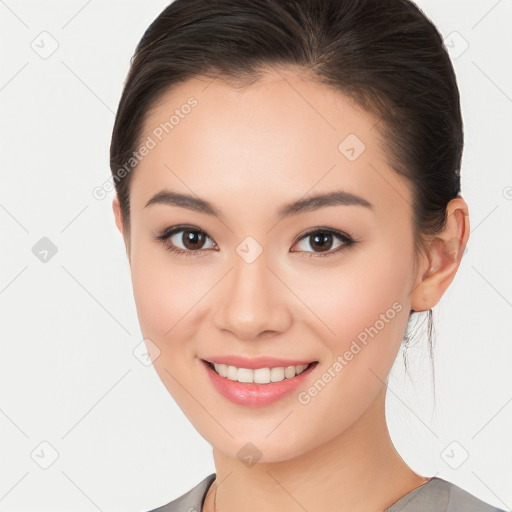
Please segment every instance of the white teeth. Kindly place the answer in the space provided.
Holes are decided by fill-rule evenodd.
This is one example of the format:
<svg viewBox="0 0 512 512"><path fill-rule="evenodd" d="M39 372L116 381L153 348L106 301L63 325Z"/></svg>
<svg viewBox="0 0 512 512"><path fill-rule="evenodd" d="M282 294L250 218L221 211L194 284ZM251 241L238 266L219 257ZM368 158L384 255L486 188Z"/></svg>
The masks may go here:
<svg viewBox="0 0 512 512"><path fill-rule="evenodd" d="M284 367L265 368L255 369L239 368L222 364L213 363L215 370L220 376L228 378L230 380L245 383L267 384L271 382L279 382L285 379L290 379L303 372L309 365L305 364L301 365Z"/></svg>
<svg viewBox="0 0 512 512"><path fill-rule="evenodd" d="M273 382L277 382L282 381L285 377L285 369L282 367L275 367L270 370L270 381Z"/></svg>

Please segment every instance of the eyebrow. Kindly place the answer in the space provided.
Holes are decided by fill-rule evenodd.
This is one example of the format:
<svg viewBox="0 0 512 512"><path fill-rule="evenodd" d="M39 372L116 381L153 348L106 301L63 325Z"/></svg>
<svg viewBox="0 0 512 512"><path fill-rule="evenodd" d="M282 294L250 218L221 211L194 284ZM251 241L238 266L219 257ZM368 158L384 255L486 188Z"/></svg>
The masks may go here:
<svg viewBox="0 0 512 512"><path fill-rule="evenodd" d="M365 199L361 197L346 191L339 190L335 191L316 195L294 201L284 206L279 210L278 215L279 219L317 210L326 207L341 205L351 206L355 205L373 209L373 205ZM209 215L216 216L222 218L222 213L209 202L203 199L190 195L167 190L162 190L148 200L145 207L155 204L163 204L181 207Z"/></svg>

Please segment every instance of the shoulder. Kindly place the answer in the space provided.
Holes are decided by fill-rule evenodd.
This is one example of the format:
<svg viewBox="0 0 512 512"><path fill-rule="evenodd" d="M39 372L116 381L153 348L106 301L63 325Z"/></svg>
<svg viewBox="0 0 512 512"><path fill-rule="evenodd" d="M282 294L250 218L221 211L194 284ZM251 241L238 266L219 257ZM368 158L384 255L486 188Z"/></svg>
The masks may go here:
<svg viewBox="0 0 512 512"><path fill-rule="evenodd" d="M384 512L422 512L426 510L434 512L506 512L482 501L458 486L441 478L433 477L431 480L422 486L412 491L387 508Z"/></svg>
<svg viewBox="0 0 512 512"><path fill-rule="evenodd" d="M172 501L148 512L201 512L204 499L210 486L215 479L216 475L214 472L208 476L198 484L186 493Z"/></svg>

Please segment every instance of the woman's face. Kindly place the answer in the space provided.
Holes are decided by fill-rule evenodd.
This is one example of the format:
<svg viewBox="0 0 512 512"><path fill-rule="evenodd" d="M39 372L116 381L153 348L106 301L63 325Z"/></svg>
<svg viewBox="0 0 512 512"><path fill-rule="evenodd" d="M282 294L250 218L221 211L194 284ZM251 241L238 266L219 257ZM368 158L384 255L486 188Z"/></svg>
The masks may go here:
<svg viewBox="0 0 512 512"><path fill-rule="evenodd" d="M250 442L258 448L262 462L288 460L333 439L357 421L377 397L395 359L407 323L415 280L411 188L387 163L376 127L377 117L355 107L345 96L317 83L286 73L269 73L251 86L236 89L216 80L190 80L172 91L148 114L140 144L146 146L131 183L131 233L125 233L131 265L133 288L141 329L159 377L200 434L217 449L234 457ZM306 362L318 361L287 394L274 396L272 401L251 401L249 386L243 384L237 400L228 398L213 385L204 360L221 360L229 355L251 358L263 356ZM173 202L169 196L147 203L158 194L167 192L191 196L190 201ZM309 201L314 196L339 192L338 202ZM171 228L186 225L164 241L156 239ZM208 202L213 209L210 213L196 204L197 200ZM251 384L258 396L265 384ZM303 205L285 210L285 206L298 201ZM350 202L343 193L361 198ZM172 246L189 254L169 252Z"/></svg>

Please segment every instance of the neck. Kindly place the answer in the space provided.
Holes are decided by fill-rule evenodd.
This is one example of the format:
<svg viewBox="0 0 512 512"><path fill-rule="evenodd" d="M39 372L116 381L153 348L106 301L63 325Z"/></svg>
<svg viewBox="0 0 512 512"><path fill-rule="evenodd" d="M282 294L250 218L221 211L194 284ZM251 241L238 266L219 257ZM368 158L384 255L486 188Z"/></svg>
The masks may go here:
<svg viewBox="0 0 512 512"><path fill-rule="evenodd" d="M239 460L214 449L213 453L216 470L216 478L210 489L203 508L203 512L214 512L214 494L216 512L254 512L264 510L268 512L303 512L307 510L334 510L340 512L376 511L385 509L404 495L427 482L428 478L421 477L408 467L395 449L390 437L385 418L385 386L368 410L348 429L328 442L289 460L269 463L258 463L248 468Z"/></svg>

